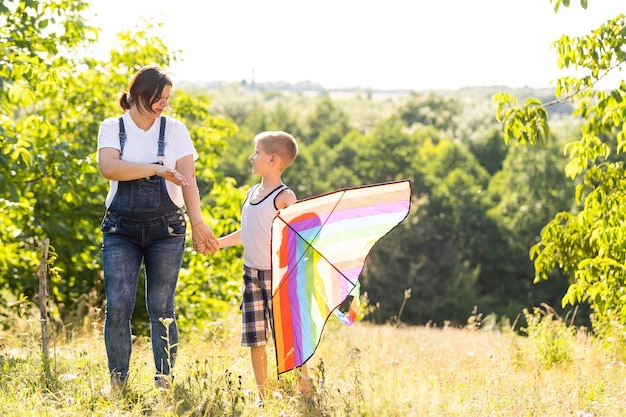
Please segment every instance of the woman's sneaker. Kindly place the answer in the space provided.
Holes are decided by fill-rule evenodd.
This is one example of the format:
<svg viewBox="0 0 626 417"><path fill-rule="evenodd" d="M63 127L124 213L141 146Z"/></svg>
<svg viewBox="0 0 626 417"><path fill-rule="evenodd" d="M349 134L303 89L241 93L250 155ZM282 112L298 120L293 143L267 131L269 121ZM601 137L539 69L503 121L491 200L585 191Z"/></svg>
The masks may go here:
<svg viewBox="0 0 626 417"><path fill-rule="evenodd" d="M119 390L123 390L125 388L126 382L126 378L121 375L122 374L116 371L112 371L110 379L111 387L113 389Z"/></svg>
<svg viewBox="0 0 626 417"><path fill-rule="evenodd" d="M155 387L163 389L170 389L171 387L171 377L166 375L157 375L159 376L155 376Z"/></svg>

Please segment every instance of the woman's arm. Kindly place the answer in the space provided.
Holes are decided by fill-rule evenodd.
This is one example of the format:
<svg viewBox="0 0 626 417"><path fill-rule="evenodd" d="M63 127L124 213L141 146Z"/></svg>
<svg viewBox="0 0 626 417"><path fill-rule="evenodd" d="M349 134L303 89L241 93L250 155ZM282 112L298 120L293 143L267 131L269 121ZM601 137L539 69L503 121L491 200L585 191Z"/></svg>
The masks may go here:
<svg viewBox="0 0 626 417"><path fill-rule="evenodd" d="M179 172L175 169L171 169L159 164L145 164L126 161L120 159L120 151L114 148L100 148L98 158L100 171L105 178L116 181L126 181L158 175L180 186L188 185L188 181L185 175Z"/></svg>
<svg viewBox="0 0 626 417"><path fill-rule="evenodd" d="M189 179L187 185L182 187L184 201L192 229L192 237L194 249L198 250L205 255L209 252L215 253L220 248L217 239L208 225L205 224L202 216L199 192L196 180L195 171L195 164L193 159L193 155L188 155L179 159L176 165L177 169L184 177ZM204 247L200 248L200 243L204 243Z"/></svg>

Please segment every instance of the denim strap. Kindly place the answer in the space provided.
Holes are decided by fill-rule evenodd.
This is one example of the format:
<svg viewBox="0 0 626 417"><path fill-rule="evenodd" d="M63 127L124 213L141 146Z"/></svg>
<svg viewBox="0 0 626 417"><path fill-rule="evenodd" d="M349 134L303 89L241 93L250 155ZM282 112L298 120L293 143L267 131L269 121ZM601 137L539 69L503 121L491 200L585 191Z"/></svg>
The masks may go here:
<svg viewBox="0 0 626 417"><path fill-rule="evenodd" d="M160 128L158 146L158 164L163 165L165 143L164 139L165 133L166 121L165 117L160 117ZM122 155L126 139L126 134L124 125L123 121L123 117L119 117L119 129L120 151L120 160Z"/></svg>
<svg viewBox="0 0 626 417"><path fill-rule="evenodd" d="M124 125L123 121L123 117L119 117L119 131L120 151L120 158L121 160L126 139L126 134Z"/></svg>
<svg viewBox="0 0 626 417"><path fill-rule="evenodd" d="M158 147L158 160L159 164L163 165L164 153L164 148L165 144L164 140L165 132L166 121L165 117L161 117L160 124L160 129Z"/></svg>

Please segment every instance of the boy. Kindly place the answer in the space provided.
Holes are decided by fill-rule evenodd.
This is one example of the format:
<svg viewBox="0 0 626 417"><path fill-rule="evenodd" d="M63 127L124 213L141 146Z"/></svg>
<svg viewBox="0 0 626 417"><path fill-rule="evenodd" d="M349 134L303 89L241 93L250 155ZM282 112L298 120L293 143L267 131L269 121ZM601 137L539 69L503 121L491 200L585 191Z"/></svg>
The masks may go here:
<svg viewBox="0 0 626 417"><path fill-rule="evenodd" d="M242 304L242 346L250 347L252 364L259 395L257 405L262 406L267 397L268 385L267 360L265 345L267 341L267 329L271 319L271 261L270 244L271 224L277 211L297 201L296 194L282 182L281 175L284 169L292 164L298 154L298 146L292 135L281 131L269 131L260 133L254 138L255 146L254 152L249 158L252 164L252 174L261 176L261 182L250 189L242 206L240 229L228 235L218 238L219 248L242 244L244 251L244 269L243 273L244 289ZM309 393L311 388L308 382L307 369L305 365L300 368L301 376L299 380L300 390L305 395Z"/></svg>

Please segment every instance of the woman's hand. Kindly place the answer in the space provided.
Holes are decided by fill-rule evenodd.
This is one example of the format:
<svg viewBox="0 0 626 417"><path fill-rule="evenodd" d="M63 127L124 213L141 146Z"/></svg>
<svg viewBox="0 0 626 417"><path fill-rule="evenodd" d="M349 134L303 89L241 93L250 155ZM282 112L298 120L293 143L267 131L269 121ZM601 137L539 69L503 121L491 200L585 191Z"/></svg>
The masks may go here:
<svg viewBox="0 0 626 417"><path fill-rule="evenodd" d="M205 255L209 253L215 254L219 248L219 244L217 239L213 233L209 226L203 222L199 224L192 227L192 235L193 249Z"/></svg>
<svg viewBox="0 0 626 417"><path fill-rule="evenodd" d="M180 186L185 186L189 184L189 183L186 177L175 169L166 167L161 165L157 165L156 170L156 175L160 176L167 180L172 182Z"/></svg>

